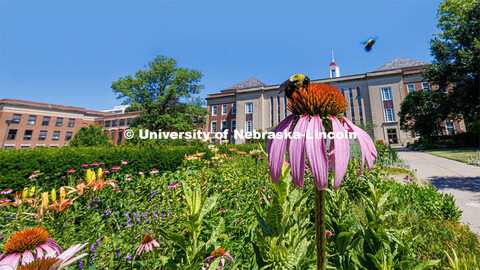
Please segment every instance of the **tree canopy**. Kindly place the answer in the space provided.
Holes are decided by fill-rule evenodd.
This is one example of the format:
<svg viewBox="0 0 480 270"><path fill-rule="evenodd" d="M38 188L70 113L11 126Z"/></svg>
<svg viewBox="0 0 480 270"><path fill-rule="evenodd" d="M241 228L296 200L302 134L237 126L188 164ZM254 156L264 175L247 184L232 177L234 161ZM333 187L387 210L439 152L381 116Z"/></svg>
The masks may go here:
<svg viewBox="0 0 480 270"><path fill-rule="evenodd" d="M194 126L203 124L202 120L208 113L206 109L202 108L204 102L198 97L193 96L199 94L204 85L199 85L202 75L199 71L181 67L178 67L176 60L165 56L157 56L154 60L146 65L144 70L140 70L133 75L128 75L112 83L112 88L118 99L124 98L123 105L131 105L127 111L142 111L143 113L133 120L131 127L138 127L147 128L151 130L161 130L178 131L189 130Z"/></svg>
<svg viewBox="0 0 480 270"><path fill-rule="evenodd" d="M74 136L68 145L75 147L82 146L108 146L112 144L108 135L104 133L102 127L91 124L90 126L86 127L82 127Z"/></svg>
<svg viewBox="0 0 480 270"><path fill-rule="evenodd" d="M439 20L437 26L442 32L435 34L433 38L430 42L433 59L432 64L427 66L424 77L438 85L440 90L448 89L448 92L438 95L435 100L436 106L434 109L439 116L444 119L464 119L467 125L467 129L474 130L480 129L480 117L479 119L480 103L480 1L476 0L446 0L439 5L438 14L437 16Z"/></svg>

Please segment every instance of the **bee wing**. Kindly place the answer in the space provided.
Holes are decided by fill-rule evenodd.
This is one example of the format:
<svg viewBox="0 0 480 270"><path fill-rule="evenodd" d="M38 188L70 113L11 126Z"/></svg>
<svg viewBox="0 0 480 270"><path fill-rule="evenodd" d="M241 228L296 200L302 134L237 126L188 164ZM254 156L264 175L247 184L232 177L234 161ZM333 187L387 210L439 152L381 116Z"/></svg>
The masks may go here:
<svg viewBox="0 0 480 270"><path fill-rule="evenodd" d="M290 83L290 80L287 80L285 81L281 84L279 88L280 90L278 93L278 94L285 90L286 86L287 88Z"/></svg>

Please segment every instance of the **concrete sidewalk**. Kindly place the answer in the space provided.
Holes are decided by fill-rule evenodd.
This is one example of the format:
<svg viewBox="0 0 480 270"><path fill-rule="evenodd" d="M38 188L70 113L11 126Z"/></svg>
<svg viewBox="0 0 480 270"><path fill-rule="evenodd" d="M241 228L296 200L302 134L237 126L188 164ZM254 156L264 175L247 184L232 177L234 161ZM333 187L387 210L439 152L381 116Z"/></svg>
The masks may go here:
<svg viewBox="0 0 480 270"><path fill-rule="evenodd" d="M480 167L471 165L464 163L435 156L421 152L409 150L405 148L397 148L399 158L400 158L413 169L416 169L416 177L429 181L442 192L452 194L456 200L456 204L463 213L460 221L468 223L472 231L480 235Z"/></svg>

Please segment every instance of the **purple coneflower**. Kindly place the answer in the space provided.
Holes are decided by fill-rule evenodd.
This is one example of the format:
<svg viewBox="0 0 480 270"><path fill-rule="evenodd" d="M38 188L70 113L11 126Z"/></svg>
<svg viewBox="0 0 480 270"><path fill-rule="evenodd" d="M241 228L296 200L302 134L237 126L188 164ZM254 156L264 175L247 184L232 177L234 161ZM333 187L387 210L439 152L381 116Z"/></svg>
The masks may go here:
<svg viewBox="0 0 480 270"><path fill-rule="evenodd" d="M366 161L370 170L373 166L373 162L378 155L372 140L367 133L343 116L348 106L342 94L335 87L324 84L311 83L307 89L301 88L301 96L295 93L288 103L288 107L293 113L279 123L273 132L285 134L282 138L269 139L267 148L270 172L273 183L278 183L282 169L286 149L290 158L292 177L297 189L304 186L305 156L307 157L317 189L322 190L326 189L328 184L328 171L329 167L335 171L334 184L333 189L338 188L345 174L350 156L349 141L345 136L347 132L355 132L361 149L362 166L359 173L361 173ZM333 132L333 137L330 141L329 153L327 154L325 139L318 135L322 132ZM289 136L287 132L294 132L293 136Z"/></svg>
<svg viewBox="0 0 480 270"><path fill-rule="evenodd" d="M225 257L229 260L232 265L234 264L234 261L232 257L227 253L225 253L225 250L221 247L211 253L204 261L204 263L202 269L207 269L213 261L214 260L218 257L220 257L220 263L218 268L216 269L222 269L225 265Z"/></svg>
<svg viewBox="0 0 480 270"><path fill-rule="evenodd" d="M145 249L145 252L149 253L147 252L153 251L154 246L155 247L159 247L159 246L158 242L154 240L152 236L150 234L146 234L143 239L141 244L136 247L136 256L140 256L143 250Z"/></svg>
<svg viewBox="0 0 480 270"><path fill-rule="evenodd" d="M140 175L144 175L144 173L140 171L139 174Z"/></svg>
<svg viewBox="0 0 480 270"><path fill-rule="evenodd" d="M11 189L7 189L9 188L5 189L1 192L0 193L0 194L4 195L12 193L14 191Z"/></svg>
<svg viewBox="0 0 480 270"><path fill-rule="evenodd" d="M125 177L125 181L131 181L133 179L131 177L127 177L126 179Z"/></svg>
<svg viewBox="0 0 480 270"><path fill-rule="evenodd" d="M81 167L88 167L90 165L86 164L82 164L84 165L81 165Z"/></svg>
<svg viewBox="0 0 480 270"><path fill-rule="evenodd" d="M67 173L67 174L71 174L77 172L76 170L72 169L70 169Z"/></svg>
<svg viewBox="0 0 480 270"><path fill-rule="evenodd" d="M60 254L63 252L54 239L52 239L47 231L42 226L19 231L12 235L7 241L4 246L4 254L0 258L0 265L9 265L16 269L20 260L20 265L24 265L31 262L36 258L40 258L44 257L44 251L49 254L54 253Z"/></svg>
<svg viewBox="0 0 480 270"><path fill-rule="evenodd" d="M175 189L179 187L178 183L175 182L171 183L168 187L168 189Z"/></svg>
<svg viewBox="0 0 480 270"><path fill-rule="evenodd" d="M157 174L160 172L158 170L154 168L149 174Z"/></svg>
<svg viewBox="0 0 480 270"><path fill-rule="evenodd" d="M35 259L23 266L18 267L17 270L40 269L45 269L54 270L52 269L60 270L65 268L76 261L88 255L86 252L78 256L74 257L86 244L80 244L71 247L61 254L56 256L54 252L48 254L44 257Z"/></svg>
<svg viewBox="0 0 480 270"><path fill-rule="evenodd" d="M112 166L112 171L116 171L120 169L118 166L114 166L113 168Z"/></svg>
<svg viewBox="0 0 480 270"><path fill-rule="evenodd" d="M104 165L106 163L104 162L99 162L98 165Z"/></svg>
<svg viewBox="0 0 480 270"><path fill-rule="evenodd" d="M129 163L126 161L121 161L121 165L127 165Z"/></svg>
<svg viewBox="0 0 480 270"><path fill-rule="evenodd" d="M91 166L98 166L100 165L96 162L95 162L90 165Z"/></svg>
<svg viewBox="0 0 480 270"><path fill-rule="evenodd" d="M333 234L331 231L328 230L325 232L327 236L331 237Z"/></svg>

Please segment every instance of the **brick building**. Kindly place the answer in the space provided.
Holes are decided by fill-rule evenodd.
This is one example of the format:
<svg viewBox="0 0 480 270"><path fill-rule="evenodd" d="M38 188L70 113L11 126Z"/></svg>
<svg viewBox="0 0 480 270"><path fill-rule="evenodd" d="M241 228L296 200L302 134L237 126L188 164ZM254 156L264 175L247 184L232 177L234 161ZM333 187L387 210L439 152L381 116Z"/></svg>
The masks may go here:
<svg viewBox="0 0 480 270"><path fill-rule="evenodd" d="M103 117L112 113L87 110L83 108L42 103L25 101L12 99L0 99L0 138L2 141L2 148L6 149L21 148L50 147L60 147L66 145L77 131L83 127L92 124L96 118Z"/></svg>
<svg viewBox="0 0 480 270"><path fill-rule="evenodd" d="M102 126L105 132L110 136L111 140L114 145L121 145L124 139L124 131L128 129L133 119L141 114L141 112L133 112L131 113L117 113L109 115L99 118L95 119L94 124L97 125Z"/></svg>
<svg viewBox="0 0 480 270"><path fill-rule="evenodd" d="M342 92L349 106L345 114L350 119L357 124L374 123L374 128L368 132L373 138L394 144L403 144L414 141L420 135L400 130L398 115L401 103L409 91L423 91L438 90L422 77L422 70L427 63L401 58L396 58L374 71L356 75L340 76L340 68L333 60L329 67L330 78L310 80L315 83L326 83L334 86ZM290 114L287 108L287 99L283 92L279 94L279 85L267 85L252 77L245 81L223 90L216 94L207 95L207 108L210 113L207 123L210 132L220 131L225 128L229 129L229 143L242 143L243 141L235 141L233 137L233 130L238 129L248 132L255 130L265 130L276 125ZM438 135L449 135L466 130L463 122L445 121L439 128ZM213 137L210 141L220 143Z"/></svg>

